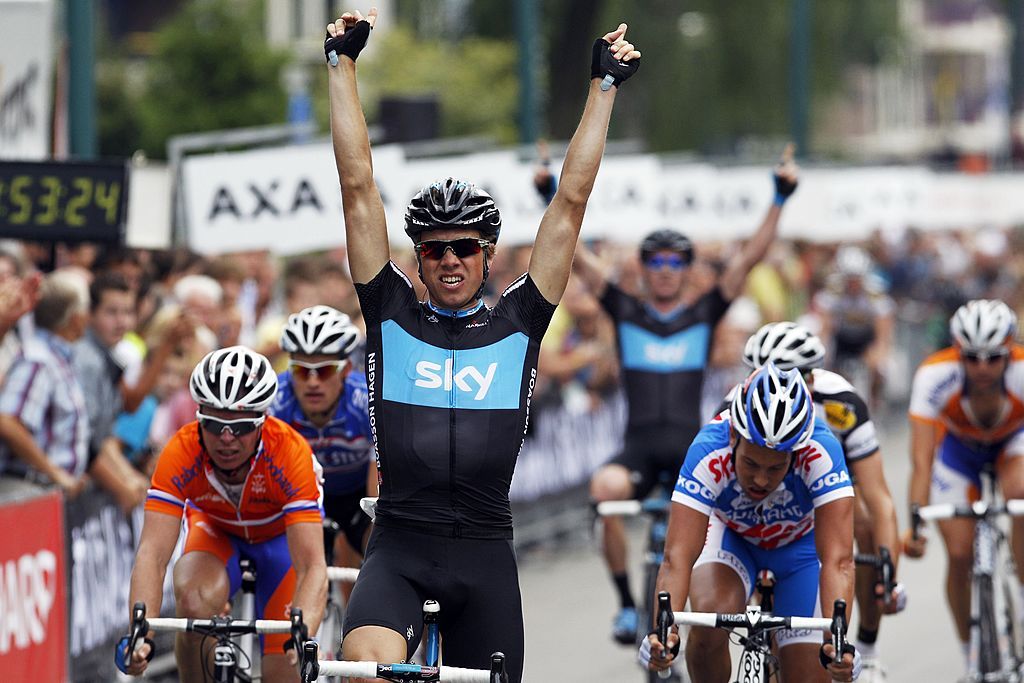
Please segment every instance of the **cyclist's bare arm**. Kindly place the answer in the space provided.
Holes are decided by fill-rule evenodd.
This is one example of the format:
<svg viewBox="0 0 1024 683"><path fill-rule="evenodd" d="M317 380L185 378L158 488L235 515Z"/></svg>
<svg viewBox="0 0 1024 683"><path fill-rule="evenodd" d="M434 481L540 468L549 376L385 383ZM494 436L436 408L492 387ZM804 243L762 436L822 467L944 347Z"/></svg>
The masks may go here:
<svg viewBox="0 0 1024 683"><path fill-rule="evenodd" d="M557 190L542 219L531 256L529 272L540 292L550 302L558 302L563 294L569 275L577 240L590 194L592 190L604 151L608 127L617 86L602 92L599 79L592 79L583 116L567 150ZM640 58L640 52L625 40L626 25L621 23L617 29L605 35L604 39L614 46L615 57L621 61L632 61Z"/></svg>
<svg viewBox="0 0 1024 683"><path fill-rule="evenodd" d="M606 266L599 256L584 245L580 245L576 250L573 262L573 270L582 280L592 295L600 299L603 295L607 286L609 278Z"/></svg>
<svg viewBox="0 0 1024 683"><path fill-rule="evenodd" d="M672 504L670 514L663 560L658 574L655 594L665 591L670 592L672 611L684 611L687 602L693 566L703 550L710 516L682 504ZM664 668L668 666L667 660L662 659L663 647L656 635L652 635L652 663L657 668ZM669 646L679 639L677 635L669 635ZM650 604L657 604L656 596L649 596ZM655 628L656 624L652 622L646 628ZM657 662L664 662L664 667L658 667ZM656 619L657 614L652 614L652 619Z"/></svg>
<svg viewBox="0 0 1024 683"><path fill-rule="evenodd" d="M137 602L143 602L146 606L146 615L159 616L162 602L162 588L167 568L177 542L181 525L181 519L172 515L146 510L144 517L144 523L131 576L128 605L132 606ZM134 652L129 674L138 675L146 668L149 645L143 644ZM133 614L129 613L129 623Z"/></svg>
<svg viewBox="0 0 1024 683"><path fill-rule="evenodd" d="M311 635L319 628L327 598L327 572L324 554L323 529L321 523L301 522L288 525L286 532L288 546L296 576L296 585L292 606L302 609L304 623Z"/></svg>
<svg viewBox="0 0 1024 683"><path fill-rule="evenodd" d="M932 466L939 439L940 424L911 415L910 420L911 433L910 437L911 473L909 496L909 503L924 506L929 503ZM904 549L909 557L921 557L925 551L925 540L923 535L915 540L910 534L904 538Z"/></svg>
<svg viewBox="0 0 1024 683"><path fill-rule="evenodd" d="M348 257L353 282L366 284L384 267L390 257L384 207L374 179L368 132L357 89L355 61L344 55L339 55L337 67L328 67L331 128L334 153L341 185ZM364 17L358 12L343 14L338 21L328 25L327 31L332 37L351 29ZM371 9L366 19L372 27L377 17L376 9Z"/></svg>
<svg viewBox="0 0 1024 683"><path fill-rule="evenodd" d="M834 601L841 598L851 605L854 582L853 521L854 497L846 497L827 502L814 510L814 530L816 547L821 565L819 577L819 589L821 612L824 617L831 617Z"/></svg>
<svg viewBox="0 0 1024 683"><path fill-rule="evenodd" d="M721 291L726 300L733 300L741 294L744 288L747 276L753 267L764 258L777 235L782 206L773 202L756 232L730 260L718 283ZM798 169L793 160L793 144L788 144L785 149L778 165L774 170L775 176L780 176L793 183L798 181Z"/></svg>
<svg viewBox="0 0 1024 683"><path fill-rule="evenodd" d="M857 482L857 495L863 499L872 519L872 531L876 546L884 546L889 548L894 565L898 565L900 547L897 516L891 493L884 476L882 452L877 452L872 455L850 464L851 473Z"/></svg>

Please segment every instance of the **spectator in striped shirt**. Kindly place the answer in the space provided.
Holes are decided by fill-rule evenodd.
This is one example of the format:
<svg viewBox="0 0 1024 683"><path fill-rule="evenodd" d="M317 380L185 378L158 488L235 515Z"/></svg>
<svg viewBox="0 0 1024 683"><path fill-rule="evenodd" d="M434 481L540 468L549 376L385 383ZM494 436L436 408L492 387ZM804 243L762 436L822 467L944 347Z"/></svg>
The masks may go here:
<svg viewBox="0 0 1024 683"><path fill-rule="evenodd" d="M83 336L88 322L89 294L86 282L76 273L58 271L50 274L43 281L34 314L36 330L31 338L25 340L0 388L0 465L3 473L55 484L69 497L77 495L85 484L83 476L88 464L89 423L85 397L72 366L72 344Z"/></svg>

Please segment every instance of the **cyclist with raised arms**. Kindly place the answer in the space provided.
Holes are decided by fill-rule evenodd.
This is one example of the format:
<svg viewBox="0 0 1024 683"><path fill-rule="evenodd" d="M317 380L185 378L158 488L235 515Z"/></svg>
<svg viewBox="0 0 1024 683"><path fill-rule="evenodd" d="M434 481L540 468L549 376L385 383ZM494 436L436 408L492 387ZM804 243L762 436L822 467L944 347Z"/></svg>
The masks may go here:
<svg viewBox="0 0 1024 683"><path fill-rule="evenodd" d="M748 273L766 254L776 236L783 205L797 187L798 171L793 161L793 145L788 145L774 173L775 198L755 234L735 254L710 290L693 300L686 289L694 256L692 241L680 233L669 229L657 230L646 236L639 247L645 296L639 299L625 293L609 279L597 257L581 247L575 263L585 281L615 323L628 410L623 450L593 474L590 486L594 502L646 497L662 477L674 481L684 451L701 428L700 399L713 331L733 300L742 293ZM627 538L621 517L601 517L603 553L619 597L620 609L613 620L613 638L624 644L635 644L638 619L627 573Z"/></svg>
<svg viewBox="0 0 1024 683"><path fill-rule="evenodd" d="M267 358L245 347L235 346L210 352L193 370L189 384L191 396L198 405L196 420L181 428L160 454L146 502L144 523L132 573L128 603L144 602L149 615L159 615L166 569L176 545L184 515L186 539L182 554L173 567L173 581L177 617L206 619L222 613L227 600L241 586L240 558L252 559L257 569L256 602L258 619L288 620L290 607L301 607L308 632L316 633L326 602L326 570L321 523L321 469L306 441L288 425L266 414L277 390L277 378ZM270 683L299 681L294 650L289 652L288 634L263 637L262 679ZM201 649L201 636L178 634L175 651L181 682L196 683L206 680L210 648ZM131 675L141 675L153 653L151 639L133 653L129 667L124 664L127 636L117 644L114 657L119 669Z"/></svg>
<svg viewBox="0 0 1024 683"><path fill-rule="evenodd" d="M884 474L879 441L865 401L845 378L822 368L826 350L820 339L803 326L792 322L778 322L764 325L746 342L743 357L744 364L753 369L772 361L779 370L798 369L811 392L817 415L824 419L841 444L856 494L854 506L854 533L861 553L877 554L879 546L889 548L895 566L898 562L901 545L895 508ZM856 593L859 609L859 619L856 645L863 659L862 683L878 683L885 680L885 674L877 656L876 645L882 612L892 613L902 610L906 603L906 591L897 583L890 596L876 596L876 570L872 567L858 567L856 573ZM726 410L734 394L742 387L736 386L720 410Z"/></svg>
<svg viewBox="0 0 1024 683"><path fill-rule="evenodd" d="M909 499L911 504L964 503L979 500L982 468L993 464L1004 499L1024 498L1024 449L1024 347L1016 343L1017 317L1004 302L997 300L972 300L960 307L949 321L953 345L927 357L916 371L912 386L910 408L912 470ZM964 654L968 658L974 520L953 519L937 522L948 556L946 596ZM1013 517L1011 546L1019 578L1024 583L1024 518ZM925 553L926 539L923 535L916 539L907 534L904 539L906 555L919 558Z"/></svg>
<svg viewBox="0 0 1024 683"><path fill-rule="evenodd" d="M279 388L269 413L289 424L307 440L324 471L324 514L338 523L343 534L336 539L335 558L343 558L346 540L351 551L361 556L368 536L370 519L360 508L361 497L377 495L377 474L373 456L373 441L367 407L366 375L353 369L350 357L359 342L360 334L347 315L327 305L316 305L289 316L281 333L280 346L289 356L289 368L278 377Z"/></svg>
<svg viewBox="0 0 1024 683"><path fill-rule="evenodd" d="M675 487L664 556L657 583L657 591L670 591L673 611L683 611L688 597L693 611L743 612L759 569L771 569L776 577L774 614L781 616L830 617L834 600L849 599L853 586L853 491L840 444L823 420L816 418L810 393L798 370L782 371L771 362L751 373L726 410L704 426L688 450ZM826 680L825 663L833 680L849 681L859 673L859 653L847 651L834 662L835 649L813 631L780 631L776 637L784 680L807 682ZM719 629L693 627L686 645L686 662L693 683L723 683L731 678L728 633ZM669 634L668 653L653 632L641 645L640 660L653 669L667 669L680 640L677 633Z"/></svg>
<svg viewBox="0 0 1024 683"><path fill-rule="evenodd" d="M527 423L541 339L567 283L579 230L604 150L608 124L618 86L638 68L640 54L625 38L625 23L594 42L587 106L566 154L559 186L541 221L527 272L510 284L492 309L480 299L501 226L500 214L490 195L468 182L451 178L428 185L414 196L406 211L405 228L415 247L419 274L428 298L420 303L407 276L391 261L383 204L374 180L366 126L356 87L355 59L365 44L378 13L372 9L365 20L360 13L347 13L329 27L325 51L336 67L329 68L332 133L342 194L350 268L368 329L366 366L371 424L375 433L382 486L365 561L345 616L344 659L398 662L412 656L422 632L421 605L426 598L439 600L445 665L488 669L491 652L504 651L511 681L521 681L524 652L523 624L508 491Z"/></svg>

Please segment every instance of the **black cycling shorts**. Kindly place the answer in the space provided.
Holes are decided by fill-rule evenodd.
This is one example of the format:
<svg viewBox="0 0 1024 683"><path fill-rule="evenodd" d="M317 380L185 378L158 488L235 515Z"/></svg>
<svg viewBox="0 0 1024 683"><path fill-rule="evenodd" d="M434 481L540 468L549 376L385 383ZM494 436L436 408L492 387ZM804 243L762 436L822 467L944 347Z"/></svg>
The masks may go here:
<svg viewBox="0 0 1024 683"><path fill-rule="evenodd" d="M323 506L325 516L338 524L347 541L352 548L362 553L365 533L371 522L370 518L361 509L359 501L368 494L361 490L352 493L338 495L324 494Z"/></svg>
<svg viewBox="0 0 1024 683"><path fill-rule="evenodd" d="M630 471L630 479L634 488L633 499L645 499L659 482L663 482L670 492L674 486L689 446L696 434L673 429L655 429L642 433L629 433L625 434L623 450L606 463L621 465Z"/></svg>
<svg viewBox="0 0 1024 683"><path fill-rule="evenodd" d="M407 658L412 656L421 640L423 630L422 607L426 599L439 601L443 664L450 666L489 669L491 653L504 652L510 683L520 683L522 676L524 653L524 627L516 558L511 540L452 538L378 526L371 533L364 562L350 598L344 620L344 635L362 626L386 627L402 635L407 644Z"/></svg>

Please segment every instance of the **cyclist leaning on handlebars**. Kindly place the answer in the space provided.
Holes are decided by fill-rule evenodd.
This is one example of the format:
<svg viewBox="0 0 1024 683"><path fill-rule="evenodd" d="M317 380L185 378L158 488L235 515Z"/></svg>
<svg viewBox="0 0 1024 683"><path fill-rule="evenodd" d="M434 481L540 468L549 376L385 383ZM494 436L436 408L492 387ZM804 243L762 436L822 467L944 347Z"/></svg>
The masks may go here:
<svg viewBox="0 0 1024 683"><path fill-rule="evenodd" d="M787 321L766 324L747 340L742 359L748 367L755 368L771 361L781 370L798 369L812 394L818 417L824 419L841 444L856 492L854 507L854 532L860 553L877 555L881 546L890 550L893 574L898 563L900 542L895 506L885 478L877 433L865 400L845 378L821 367L827 352L821 340L802 325ZM906 594L902 584L896 583L889 595L878 595L877 570L873 567L858 567L856 574L856 591L860 613L856 646L863 657L864 675L860 678L875 683L885 680L884 669L878 659L876 645L882 614L899 612L906 605ZM736 386L718 411L727 410L729 401L740 387Z"/></svg>
<svg viewBox="0 0 1024 683"><path fill-rule="evenodd" d="M993 462L1004 500L1024 497L1024 451L1024 347L1014 342L1018 321L1012 310L1000 300L971 300L959 308L949 322L953 345L924 359L913 379L910 407L912 469L909 500L913 504L972 502L979 499L982 467ZM966 660L969 650L970 599L974 520L952 519L937 522L948 555L947 599ZM1024 517L1013 518L1012 551L1024 594ZM920 558L926 550L926 537L914 538L908 533L904 538L906 555Z"/></svg>
<svg viewBox="0 0 1024 683"><path fill-rule="evenodd" d="M321 519L321 469L307 443L290 426L266 414L277 390L277 378L268 359L246 347L236 346L210 352L193 370L189 384L191 395L199 407L194 421L181 428L160 454L145 505L145 518L131 578L129 604L145 603L145 614L159 615L165 574L185 516L187 532L184 549L173 570L176 616L206 619L219 614L241 582L239 558L251 559L257 567L256 600L260 619L289 620L289 607L302 608L309 633L316 633L325 606L327 582ZM295 652L288 652L288 634L268 635L263 640L262 674L267 683L298 681ZM184 683L203 681L205 664L199 636L184 633L177 636L175 651L181 679ZM152 653L151 640L134 652L129 666L124 663L127 636L118 643L114 657L123 672L141 676Z"/></svg>
<svg viewBox="0 0 1024 683"><path fill-rule="evenodd" d="M742 612L753 589L757 571L770 568L776 576L775 614L782 616L829 616L837 597L849 601L853 585L853 490L840 444L823 420L816 419L812 398L798 370L781 371L771 362L751 373L729 407L704 426L687 452L675 489L664 558L656 590L670 592L673 611L684 611L688 596L693 612ZM859 653L847 651L835 662L835 649L814 632L784 631L777 636L783 676L796 681L852 680L859 668ZM694 683L727 681L731 667L727 633L719 629L693 627L686 645L687 668ZM650 668L665 669L671 659L654 633L641 646L641 662L648 658ZM669 635L669 649L679 646L678 632Z"/></svg>

